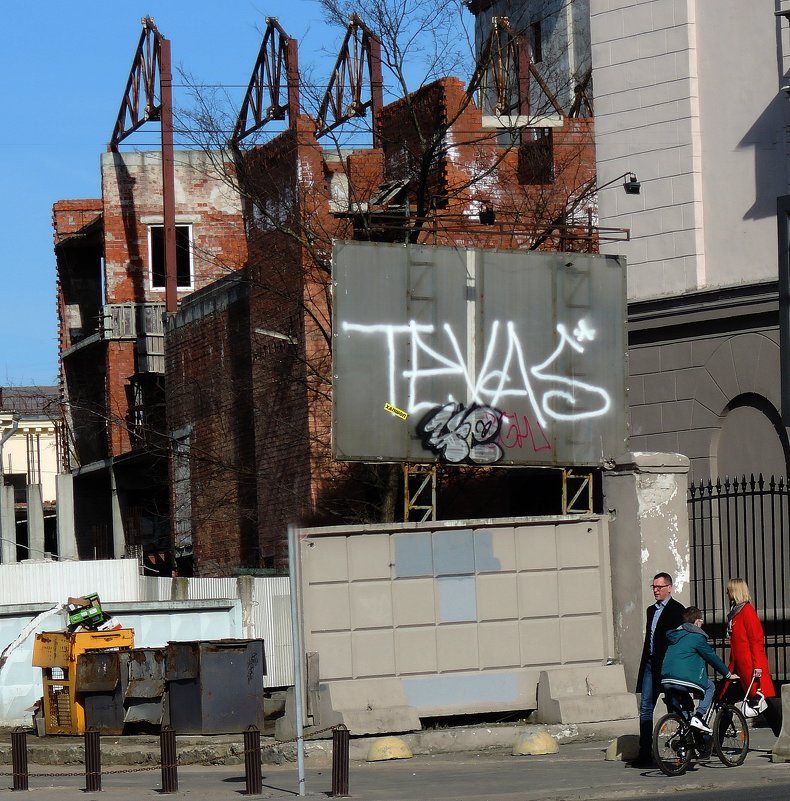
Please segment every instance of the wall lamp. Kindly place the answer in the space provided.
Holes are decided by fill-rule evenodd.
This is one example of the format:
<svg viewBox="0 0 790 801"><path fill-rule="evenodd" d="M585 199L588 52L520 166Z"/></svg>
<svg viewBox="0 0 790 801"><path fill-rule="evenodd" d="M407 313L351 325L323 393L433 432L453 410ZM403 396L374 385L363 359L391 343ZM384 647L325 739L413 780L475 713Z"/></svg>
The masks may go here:
<svg viewBox="0 0 790 801"><path fill-rule="evenodd" d="M630 173L623 185L624 190L626 194L638 195L641 191L641 185L634 173Z"/></svg>
<svg viewBox="0 0 790 801"><path fill-rule="evenodd" d="M641 185L637 178L636 174L631 172L626 172L614 178L602 185L595 187L595 191L601 190L610 186L624 178L626 179L622 185L626 194L637 195L641 193Z"/></svg>

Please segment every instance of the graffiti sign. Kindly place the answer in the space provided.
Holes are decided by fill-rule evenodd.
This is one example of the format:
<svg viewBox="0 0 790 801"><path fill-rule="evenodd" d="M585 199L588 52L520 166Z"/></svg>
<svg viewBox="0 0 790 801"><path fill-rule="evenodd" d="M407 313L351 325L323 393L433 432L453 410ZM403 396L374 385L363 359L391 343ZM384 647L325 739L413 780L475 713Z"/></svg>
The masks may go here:
<svg viewBox="0 0 790 801"><path fill-rule="evenodd" d="M497 441L500 435L501 412L490 407L473 405L469 408L464 408L463 404L451 402L431 410L421 421L417 428L425 447L438 455L442 461L458 464L464 462L483 465L498 463L504 453Z"/></svg>
<svg viewBox="0 0 790 801"><path fill-rule="evenodd" d="M624 265L618 258L577 254L551 254L490 251L461 251L451 248L354 242L335 244L334 264L333 445L336 458L487 464L595 464L623 452L626 446L625 371L626 363Z"/></svg>

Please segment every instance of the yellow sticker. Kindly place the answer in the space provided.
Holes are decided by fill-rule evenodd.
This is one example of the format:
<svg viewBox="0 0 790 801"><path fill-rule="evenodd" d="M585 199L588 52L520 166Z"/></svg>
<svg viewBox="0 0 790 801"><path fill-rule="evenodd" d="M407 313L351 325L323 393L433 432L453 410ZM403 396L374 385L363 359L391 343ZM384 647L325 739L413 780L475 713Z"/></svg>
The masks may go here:
<svg viewBox="0 0 790 801"><path fill-rule="evenodd" d="M384 406L384 410L404 420L408 417L408 413L386 402Z"/></svg>

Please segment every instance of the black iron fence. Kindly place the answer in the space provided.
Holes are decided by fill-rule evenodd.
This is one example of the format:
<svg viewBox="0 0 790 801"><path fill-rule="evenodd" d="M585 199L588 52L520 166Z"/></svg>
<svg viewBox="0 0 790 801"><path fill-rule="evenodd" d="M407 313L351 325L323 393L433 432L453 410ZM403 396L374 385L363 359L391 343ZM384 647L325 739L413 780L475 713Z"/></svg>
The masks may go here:
<svg viewBox="0 0 790 801"><path fill-rule="evenodd" d="M688 498L691 554L691 602L704 611L705 628L711 637L712 644L725 660L730 656L726 640L726 618L728 607L725 591L728 578L741 577L748 583L755 607L765 629L767 654L773 677L787 682L790 669L790 645L788 597L786 583L790 576L790 487L783 478L764 480L762 474L757 478L719 479L690 485Z"/></svg>

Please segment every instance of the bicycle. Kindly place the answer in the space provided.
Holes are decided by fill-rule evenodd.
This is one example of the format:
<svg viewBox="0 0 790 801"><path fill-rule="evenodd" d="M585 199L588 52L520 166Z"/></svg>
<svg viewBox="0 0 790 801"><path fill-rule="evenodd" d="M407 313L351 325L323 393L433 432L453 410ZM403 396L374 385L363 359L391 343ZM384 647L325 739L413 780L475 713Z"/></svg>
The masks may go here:
<svg viewBox="0 0 790 801"><path fill-rule="evenodd" d="M712 741L712 746L721 762L727 767L737 767L745 761L749 746L749 731L745 717L739 709L725 700L732 680L725 679L719 684L712 703L703 719L712 730L712 734L708 735L700 730L691 726L690 721L694 711L694 703L689 693L681 690L665 688L664 693L668 713L661 717L654 728L652 748L654 761L665 775L676 776L685 773L693 759L705 758L710 754L708 736Z"/></svg>

